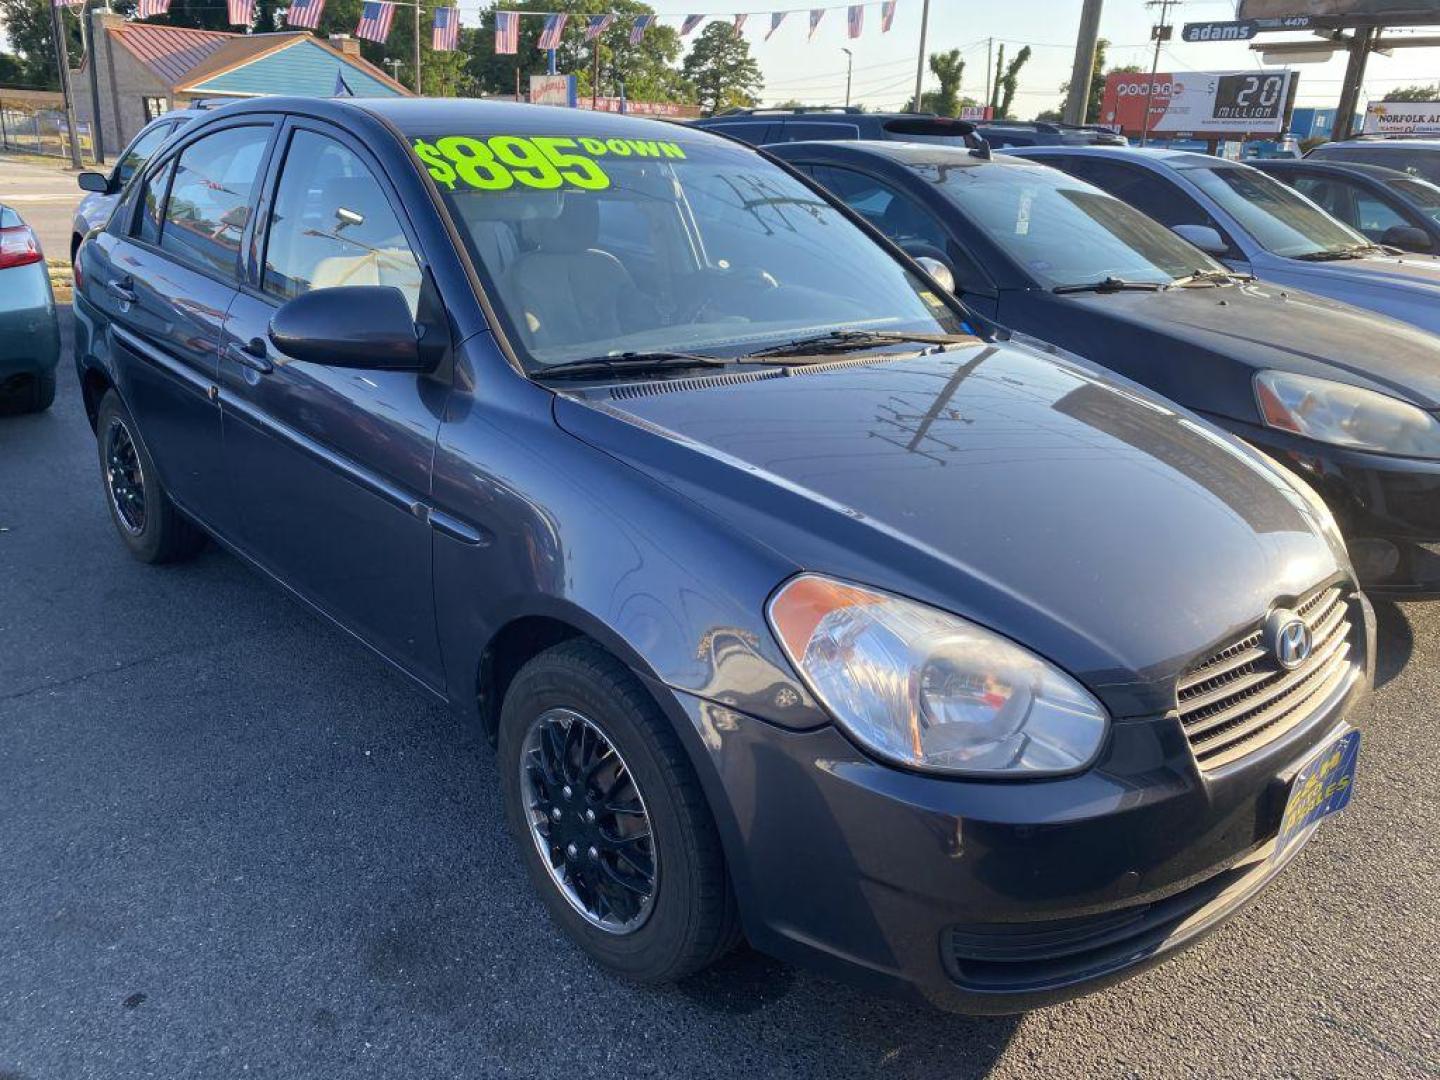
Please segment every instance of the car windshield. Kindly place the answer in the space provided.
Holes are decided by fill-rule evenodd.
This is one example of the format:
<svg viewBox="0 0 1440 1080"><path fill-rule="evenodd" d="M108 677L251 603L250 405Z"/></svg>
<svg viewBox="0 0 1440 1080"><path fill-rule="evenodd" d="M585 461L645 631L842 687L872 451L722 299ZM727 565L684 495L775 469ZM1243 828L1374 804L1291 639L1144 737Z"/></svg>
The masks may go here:
<svg viewBox="0 0 1440 1080"><path fill-rule="evenodd" d="M1387 185L1400 194L1417 210L1440 224L1440 186L1416 178L1396 178L1387 181Z"/></svg>
<svg viewBox="0 0 1440 1080"><path fill-rule="evenodd" d="M968 163L953 165L938 162L911 164L913 171L940 187L962 216L988 236L1040 284L1049 287L1090 284L1109 279L1166 284L1197 272L1224 272L1223 266L1150 218L1117 199L1084 182L1047 167Z"/></svg>
<svg viewBox="0 0 1440 1080"><path fill-rule="evenodd" d="M1283 184L1248 166L1182 166L1183 173L1235 219L1264 250L1286 257L1305 257L1325 253L1336 253L1371 245L1367 238L1330 216Z"/></svg>
<svg viewBox="0 0 1440 1080"><path fill-rule="evenodd" d="M417 156L436 181L452 220L467 244L518 356L533 373L557 364L629 354L680 353L731 358L834 331L940 334L964 332L955 312L825 199L746 148L679 133L677 140L474 134L419 129L408 132ZM654 134L637 125L636 135Z"/></svg>

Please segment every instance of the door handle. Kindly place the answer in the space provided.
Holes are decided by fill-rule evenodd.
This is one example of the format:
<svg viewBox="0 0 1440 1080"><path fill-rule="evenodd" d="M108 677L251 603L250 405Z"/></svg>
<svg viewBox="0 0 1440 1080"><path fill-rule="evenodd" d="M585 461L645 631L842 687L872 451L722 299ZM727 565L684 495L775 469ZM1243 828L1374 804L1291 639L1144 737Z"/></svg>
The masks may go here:
<svg viewBox="0 0 1440 1080"><path fill-rule="evenodd" d="M116 299L126 303L134 303L138 301L138 296L133 289L133 279L126 275L125 277L111 280L106 283L106 291Z"/></svg>
<svg viewBox="0 0 1440 1080"><path fill-rule="evenodd" d="M228 357L244 367L262 374L268 374L274 370L274 366L267 354L267 348L263 339L256 337L245 343L228 345L226 351Z"/></svg>

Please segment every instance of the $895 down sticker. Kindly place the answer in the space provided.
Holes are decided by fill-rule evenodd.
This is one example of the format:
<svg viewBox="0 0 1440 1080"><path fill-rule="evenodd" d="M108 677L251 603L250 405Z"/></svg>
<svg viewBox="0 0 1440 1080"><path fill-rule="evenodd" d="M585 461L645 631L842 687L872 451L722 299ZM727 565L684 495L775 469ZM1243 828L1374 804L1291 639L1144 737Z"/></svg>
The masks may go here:
<svg viewBox="0 0 1440 1080"><path fill-rule="evenodd" d="M586 190L601 190L610 186L610 177L596 158L685 159L684 149L674 142L613 138L609 139L500 135L486 137L446 136L431 142L417 138L412 147L436 183L453 191L459 186L486 191L503 191L517 184L534 189L555 189L566 185Z"/></svg>

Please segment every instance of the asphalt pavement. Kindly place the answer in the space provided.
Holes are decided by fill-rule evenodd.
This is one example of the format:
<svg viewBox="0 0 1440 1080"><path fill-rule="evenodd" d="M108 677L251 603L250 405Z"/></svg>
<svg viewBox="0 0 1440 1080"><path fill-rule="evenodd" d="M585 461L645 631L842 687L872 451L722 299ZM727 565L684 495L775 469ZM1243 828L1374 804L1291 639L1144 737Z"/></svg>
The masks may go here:
<svg viewBox="0 0 1440 1080"><path fill-rule="evenodd" d="M0 152L0 202L12 206L37 234L47 259L69 261L69 246L74 211L84 194L78 187L76 173L68 169L67 164L57 159L53 163L33 156L20 157Z"/></svg>
<svg viewBox="0 0 1440 1080"><path fill-rule="evenodd" d="M504 833L493 760L483 740L357 645L217 549L179 567L147 568L125 554L106 515L90 432L71 373L65 370L50 414L0 420L0 1080L135 1078L728 1077L1231 1077L1440 1077L1440 737L1440 605L1382 605L1380 686L1367 709L1356 796L1251 908L1181 957L1106 992L1019 1018L968 1019L873 997L743 951L682 986L637 989L594 968L548 922Z"/></svg>

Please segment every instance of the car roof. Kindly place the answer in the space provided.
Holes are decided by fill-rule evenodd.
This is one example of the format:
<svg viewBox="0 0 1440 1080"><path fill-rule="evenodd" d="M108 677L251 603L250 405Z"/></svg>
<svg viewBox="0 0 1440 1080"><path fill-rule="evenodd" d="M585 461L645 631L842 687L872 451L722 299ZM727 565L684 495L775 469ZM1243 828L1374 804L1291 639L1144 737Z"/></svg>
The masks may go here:
<svg viewBox="0 0 1440 1080"><path fill-rule="evenodd" d="M1440 138L1416 138L1407 136L1391 138L1357 138L1323 144L1311 151L1349 148L1354 147L1391 147L1403 149L1418 149L1440 150Z"/></svg>
<svg viewBox="0 0 1440 1080"><path fill-rule="evenodd" d="M1045 168L1042 164L999 153L991 158L981 157L965 146L892 140L880 141L846 140L803 140L766 147L768 151L782 158L805 155L806 151L822 150L840 157L871 157L887 159L906 166L937 164L968 167L995 165L1029 168Z"/></svg>
<svg viewBox="0 0 1440 1080"><path fill-rule="evenodd" d="M1290 170L1302 172L1312 170L1353 175L1359 177L1368 177L1378 180L1389 180L1397 178L1413 178L1404 171L1370 163L1323 158L1310 159L1260 159L1249 163L1266 171L1272 168L1282 171Z"/></svg>
<svg viewBox="0 0 1440 1080"><path fill-rule="evenodd" d="M1187 163L1210 165L1220 163L1239 164L1209 155L1186 150L1150 147L1126 147L1115 145L1039 145L1031 147L1006 148L1006 152L1022 156L1033 156L1037 158L1050 155L1081 156L1092 156L1133 161L1162 162L1169 165L1179 165Z"/></svg>

